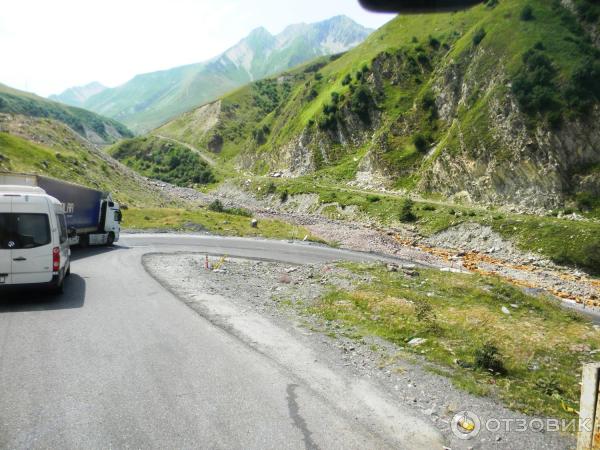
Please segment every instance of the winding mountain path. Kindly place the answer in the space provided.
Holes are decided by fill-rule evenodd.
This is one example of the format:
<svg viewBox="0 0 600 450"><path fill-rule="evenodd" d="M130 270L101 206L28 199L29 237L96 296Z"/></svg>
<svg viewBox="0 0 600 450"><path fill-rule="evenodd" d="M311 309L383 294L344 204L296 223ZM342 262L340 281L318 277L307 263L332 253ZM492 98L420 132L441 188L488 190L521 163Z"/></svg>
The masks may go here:
<svg viewBox="0 0 600 450"><path fill-rule="evenodd" d="M212 167L216 166L216 161L208 155L203 151L185 142L174 139L163 135L157 134L152 135L161 139L169 141L183 146L187 148L193 152L197 154L208 164Z"/></svg>

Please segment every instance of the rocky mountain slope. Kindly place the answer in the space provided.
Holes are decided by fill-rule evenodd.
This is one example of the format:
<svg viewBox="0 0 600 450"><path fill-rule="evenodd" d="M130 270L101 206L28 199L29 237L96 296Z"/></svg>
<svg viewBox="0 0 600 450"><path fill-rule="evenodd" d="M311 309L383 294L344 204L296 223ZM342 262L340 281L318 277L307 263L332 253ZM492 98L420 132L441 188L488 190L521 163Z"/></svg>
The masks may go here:
<svg viewBox="0 0 600 450"><path fill-rule="evenodd" d="M30 93L14 89L4 85L0 84L0 113L31 117L52 119L60 122L69 127L83 138L93 144L102 145L107 145L127 137L131 137L132 133L122 124L112 119L107 118L86 110L69 106L40 97Z"/></svg>
<svg viewBox="0 0 600 450"><path fill-rule="evenodd" d="M214 152L222 165L259 174L277 171L288 177L303 176L352 185L390 189L458 201L509 206L536 211L575 207L587 212L600 206L600 53L590 30L597 29L598 15L583 15L597 7L592 1L488 0L484 4L462 12L400 16L372 34L364 43L338 58L323 58L277 77L255 82L222 98L179 117L155 132Z"/></svg>
<svg viewBox="0 0 600 450"><path fill-rule="evenodd" d="M48 99L67 104L71 106L82 107L87 99L107 89L107 87L98 82L93 82L86 85L69 88L57 95L51 95Z"/></svg>
<svg viewBox="0 0 600 450"><path fill-rule="evenodd" d="M247 83L292 67L318 56L345 51L362 42L371 31L343 16L338 16L322 22L292 25L277 35L273 35L263 28L256 29L234 46L215 58L205 62L139 75L121 86L103 91L86 99L81 106L120 121L137 131L146 131L179 114ZM64 94L54 98L69 102Z"/></svg>

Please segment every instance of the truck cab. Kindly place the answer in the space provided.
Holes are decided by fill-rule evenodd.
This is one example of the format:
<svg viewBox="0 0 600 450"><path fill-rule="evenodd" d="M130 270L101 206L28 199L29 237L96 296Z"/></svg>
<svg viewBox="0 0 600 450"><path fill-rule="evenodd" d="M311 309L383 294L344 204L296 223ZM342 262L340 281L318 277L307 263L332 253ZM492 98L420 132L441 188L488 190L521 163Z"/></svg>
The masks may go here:
<svg viewBox="0 0 600 450"><path fill-rule="evenodd" d="M15 288L27 286L38 287L47 287L57 293L62 293L64 278L70 274L70 251L64 207L58 200L48 195L41 188L24 186L5 186L0 186L0 288Z"/></svg>
<svg viewBox="0 0 600 450"><path fill-rule="evenodd" d="M100 219L99 230L102 232L89 235L89 244L96 245L101 244L111 245L119 240L120 234L120 223L122 219L122 215L119 204L113 201L111 196L108 193L106 197L102 200L100 210Z"/></svg>

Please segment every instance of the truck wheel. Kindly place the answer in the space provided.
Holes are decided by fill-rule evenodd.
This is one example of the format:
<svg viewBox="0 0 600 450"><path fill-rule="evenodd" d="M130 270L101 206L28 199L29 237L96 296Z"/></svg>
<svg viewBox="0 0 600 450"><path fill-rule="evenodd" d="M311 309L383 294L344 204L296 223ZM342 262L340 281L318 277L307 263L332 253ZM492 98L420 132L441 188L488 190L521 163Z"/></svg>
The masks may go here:
<svg viewBox="0 0 600 450"><path fill-rule="evenodd" d="M79 246L82 248L87 248L89 244L89 239L88 235L81 235L79 241Z"/></svg>
<svg viewBox="0 0 600 450"><path fill-rule="evenodd" d="M115 235L113 232L109 232L107 238L106 246L112 246L114 243L115 239Z"/></svg>

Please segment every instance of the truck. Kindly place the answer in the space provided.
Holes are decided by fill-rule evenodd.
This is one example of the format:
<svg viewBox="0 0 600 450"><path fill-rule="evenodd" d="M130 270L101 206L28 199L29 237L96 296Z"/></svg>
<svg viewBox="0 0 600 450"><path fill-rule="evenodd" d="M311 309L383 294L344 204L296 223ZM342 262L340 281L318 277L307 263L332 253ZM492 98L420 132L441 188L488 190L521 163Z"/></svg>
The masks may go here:
<svg viewBox="0 0 600 450"><path fill-rule="evenodd" d="M83 247L90 245L112 245L119 240L122 214L119 204L114 201L110 193L97 190L75 184L36 174L29 174L0 172L0 185L27 186L40 188L49 195L57 199L63 204L69 235L70 244L74 245L78 244Z"/></svg>

